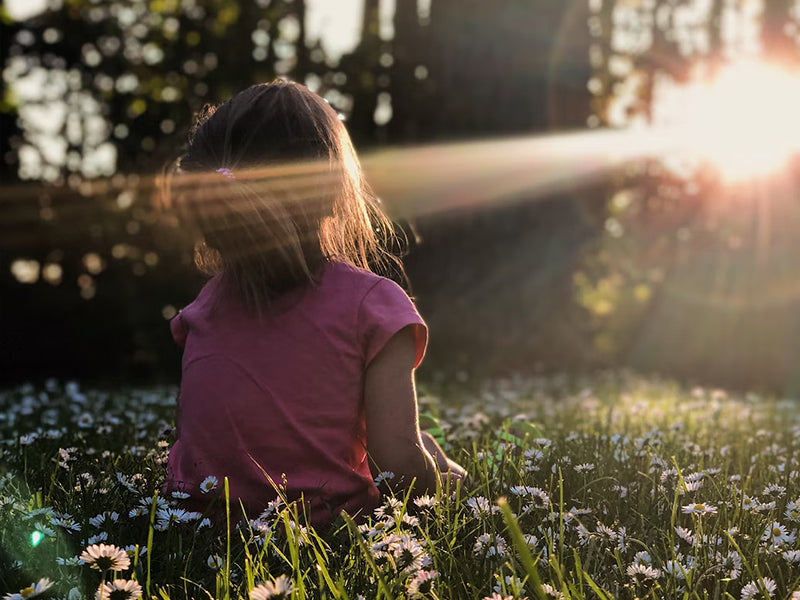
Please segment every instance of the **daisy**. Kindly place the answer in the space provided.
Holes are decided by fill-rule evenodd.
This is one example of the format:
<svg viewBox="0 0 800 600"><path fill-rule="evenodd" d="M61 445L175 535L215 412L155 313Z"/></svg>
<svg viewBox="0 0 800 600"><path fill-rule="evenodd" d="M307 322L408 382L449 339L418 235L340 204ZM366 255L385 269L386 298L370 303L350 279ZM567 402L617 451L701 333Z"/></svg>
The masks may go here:
<svg viewBox="0 0 800 600"><path fill-rule="evenodd" d="M400 501L392 497L387 497L382 505L373 510L374 514L377 518L389 517L393 517L401 512L403 505Z"/></svg>
<svg viewBox="0 0 800 600"><path fill-rule="evenodd" d="M682 527L678 526L675 529L676 534L684 541L690 545L694 546L696 541L692 531Z"/></svg>
<svg viewBox="0 0 800 600"><path fill-rule="evenodd" d="M99 533L90 537L86 542L91 545L100 542L106 541L108 538L108 532L99 532Z"/></svg>
<svg viewBox="0 0 800 600"><path fill-rule="evenodd" d="M664 572L673 577L681 580L685 579L686 574L689 568L676 560L667 560L664 565Z"/></svg>
<svg viewBox="0 0 800 600"><path fill-rule="evenodd" d="M638 563L629 565L626 570L627 575L632 579L642 582L645 581L658 579L661 575L661 571L658 569L648 565Z"/></svg>
<svg viewBox="0 0 800 600"><path fill-rule="evenodd" d="M700 515L711 514L717 514L717 508L713 506L702 503L695 503L693 504L689 504L682 507L682 512L685 514L696 514Z"/></svg>
<svg viewBox="0 0 800 600"><path fill-rule="evenodd" d="M718 554L719 567L723 572L724 576L733 580L737 579L741 575L742 559L738 552L731 550L724 556Z"/></svg>
<svg viewBox="0 0 800 600"><path fill-rule="evenodd" d="M783 557L787 562L791 564L795 564L800 563L800 550L791 550L783 553Z"/></svg>
<svg viewBox="0 0 800 600"><path fill-rule="evenodd" d="M250 592L250 600L260 600L283 599L289 598L293 590L293 583L291 579L285 575L282 575L273 581L258 585Z"/></svg>
<svg viewBox="0 0 800 600"><path fill-rule="evenodd" d="M112 583L102 583L95 596L95 600L135 600L142 597L142 588L136 581L120 579L115 579Z"/></svg>
<svg viewBox="0 0 800 600"><path fill-rule="evenodd" d="M595 533L602 538L605 538L616 541L618 536L617 532L600 522L597 523L597 528Z"/></svg>
<svg viewBox="0 0 800 600"><path fill-rule="evenodd" d="M419 571L414 578L410 580L407 586L407 594L409 598L415 598L422 597L430 593L432 589L434 579L439 578L439 573L436 571Z"/></svg>
<svg viewBox="0 0 800 600"><path fill-rule="evenodd" d="M487 498L480 496L476 496L467 500L465 504L469 507L475 517L479 518L482 516L490 515L500 511L499 507L492 505Z"/></svg>
<svg viewBox="0 0 800 600"><path fill-rule="evenodd" d="M422 560L425 553L423 547L415 540L409 536L404 536L399 542L390 545L390 550L394 558L397 569L410 574L418 571L421 567Z"/></svg>
<svg viewBox="0 0 800 600"><path fill-rule="evenodd" d="M786 491L786 488L777 484L774 483L767 485L764 489L762 493L764 495L774 495L779 497L784 495Z"/></svg>
<svg viewBox="0 0 800 600"><path fill-rule="evenodd" d="M376 476L373 483L377 486L384 481L389 481L395 478L395 474L390 471L383 471Z"/></svg>
<svg viewBox="0 0 800 600"><path fill-rule="evenodd" d="M773 522L765 531L762 537L762 541L768 542L772 545L776 546L780 546L785 543L793 541L795 536L787 532L786 527L777 522Z"/></svg>
<svg viewBox="0 0 800 600"><path fill-rule="evenodd" d="M755 509L758 505L758 499L750 497L751 496L744 495L742 499L741 504L742 509L747 510L751 510Z"/></svg>
<svg viewBox="0 0 800 600"><path fill-rule="evenodd" d="M680 487L678 491L679 495L683 495L687 493L699 490L702 487L703 483L702 479L693 481L684 480L684 484Z"/></svg>
<svg viewBox="0 0 800 600"><path fill-rule="evenodd" d="M412 527L415 527L419 525L419 520L417 517L407 514L403 514L402 519L403 523Z"/></svg>
<svg viewBox="0 0 800 600"><path fill-rule="evenodd" d="M223 559L219 555L213 554L214 555L209 555L206 562L207 562L208 567L214 570L220 570L223 566Z"/></svg>
<svg viewBox="0 0 800 600"><path fill-rule="evenodd" d="M4 600L25 600L39 596L48 590L54 583L47 578L43 578L36 582L31 584L31 586L24 588L17 593L4 595Z"/></svg>
<svg viewBox="0 0 800 600"><path fill-rule="evenodd" d="M69 531L81 531L81 525L75 521L71 516L67 515L63 515L61 516L53 517L51 520L51 524L60 527Z"/></svg>
<svg viewBox="0 0 800 600"><path fill-rule="evenodd" d="M417 507L422 508L427 508L435 506L437 502L436 498L426 494L416 498L413 502Z"/></svg>
<svg viewBox="0 0 800 600"><path fill-rule="evenodd" d="M796 522L800 521L800 500L795 500L787 503L786 508L784 514L786 518L792 521Z"/></svg>
<svg viewBox="0 0 800 600"><path fill-rule="evenodd" d="M128 569L130 566L130 559L125 551L113 545L98 544L100 545L91 545L84 550L80 557L86 564L97 570L102 571L112 570L117 571Z"/></svg>
<svg viewBox="0 0 800 600"><path fill-rule="evenodd" d="M741 591L741 600L750 600L755 597L760 593L758 582L754 581L744 585ZM776 587L775 581L766 577L762 579L763 586L770 598L771 598L775 591Z"/></svg>
<svg viewBox="0 0 800 600"><path fill-rule="evenodd" d="M95 516L89 519L90 524L99 529L107 520L111 522L117 522L120 515L116 512L110 512L106 511Z"/></svg>
<svg viewBox="0 0 800 600"><path fill-rule="evenodd" d="M541 585L543 591L549 596L558 600L563 600L563 593L554 588L551 584L543 583Z"/></svg>
<svg viewBox="0 0 800 600"><path fill-rule="evenodd" d="M200 488L201 492L205 494L213 491L217 488L218 484L218 479L215 477L210 475L205 478L200 484Z"/></svg>

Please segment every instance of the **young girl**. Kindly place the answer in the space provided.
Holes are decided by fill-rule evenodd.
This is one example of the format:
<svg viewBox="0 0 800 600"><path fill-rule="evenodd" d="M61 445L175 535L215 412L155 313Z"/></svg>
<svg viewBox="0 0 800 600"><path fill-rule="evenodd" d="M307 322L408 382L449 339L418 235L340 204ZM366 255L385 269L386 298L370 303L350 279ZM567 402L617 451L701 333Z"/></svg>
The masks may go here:
<svg viewBox="0 0 800 600"><path fill-rule="evenodd" d="M409 298L398 285L369 271L371 265L385 265L390 256L384 245L392 229L366 185L352 143L336 113L324 100L299 84L279 81L250 87L218 107L204 110L192 132L187 152L176 162L169 178L167 199L174 205L183 224L203 240L195 247L196 264L211 277L196 299L170 322L172 336L184 350L176 426L177 440L169 455L167 489L180 489L190 494L189 505L202 510L212 481L228 478L232 507L241 504L250 519L258 515L279 493L290 501L301 500L313 524L326 524L341 512L366 514L379 503L373 477L384 470L395 473L391 484L412 485L414 494L434 491L443 476L455 482L465 474L418 425L413 372L424 356L428 330Z"/></svg>

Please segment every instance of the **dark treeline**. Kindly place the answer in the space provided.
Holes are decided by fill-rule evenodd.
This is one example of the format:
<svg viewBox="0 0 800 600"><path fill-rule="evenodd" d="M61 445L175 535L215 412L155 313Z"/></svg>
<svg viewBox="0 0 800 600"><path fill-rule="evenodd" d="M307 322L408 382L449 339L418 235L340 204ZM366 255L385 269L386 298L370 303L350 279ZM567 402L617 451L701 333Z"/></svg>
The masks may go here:
<svg viewBox="0 0 800 600"><path fill-rule="evenodd" d="M32 178L46 181L44 188L28 183L3 199L1 266L2 295L0 364L6 382L52 375L94 379L175 377L179 357L169 338L165 317L192 299L203 279L191 267L191 245L162 223L152 208L153 190L140 183L177 155L193 115L205 102L218 102L244 86L282 75L316 86L347 118L348 127L359 149L544 131L584 126L589 110L586 17L559 0L543 2L462 2L435 0L424 13L412 2L397 2L391 37L382 32L377 0L365 0L362 38L356 49L336 62L328 59L320 42L306 39L304 2L152 2L148 13L138 12L139 2L71 2L21 23L4 23L3 58L23 57L26 70L71 71L80 75L61 96L84 133L70 137L68 117L57 134L67 140L66 157L55 161L37 146L30 131L20 130L11 111L3 112L4 186L17 177L17 153L23 144L40 152ZM564 307L570 305L572 263L582 237L591 233L574 198L564 197L529 206L522 200L501 210L479 209L400 224L415 242L406 262L414 293L433 333L427 368L530 368L539 361L576 363L579 333L565 338ZM97 98L117 154L115 175L105 191L87 183L88 130L84 91ZM20 283L11 273L11 264L18 256L61 268L60 283L45 281L43 270L35 283ZM379 118L376 108L390 101L392 119Z"/></svg>
<svg viewBox="0 0 800 600"><path fill-rule="evenodd" d="M3 14L0 54L9 86L0 103L0 176L0 377L4 383L51 376L114 381L176 380L180 355L169 337L167 319L192 299L204 280L192 267L191 243L159 209L152 178L179 154L196 111L251 84L283 76L308 84L341 112L361 154L376 148L547 133L622 124L637 115L652 117L656 79L688 80L695 60L722 66L734 43L721 33L726 12L741 10L720 0L710 3L704 21L686 21L687 0L635 4L578 0L442 0L398 2L391 19L380 13L378 0L364 0L360 43L344 57L327 56L325 44L308 33L305 0L71 0L20 23ZM795 366L800 350L794 331L800 302L794 231L800 226L792 201L760 201L774 192L739 186L733 198L703 171L687 183L653 163L632 172L610 173L606 181L543 199L488 197L486 205L398 222L413 242L405 263L415 296L432 332L425 370L479 374L628 365L701 382L792 391L800 388ZM798 64L798 42L786 32L799 30L789 0L765 3L760 36L765 58ZM618 101L634 80L638 94L628 106ZM382 198L391 213L393 198Z"/></svg>

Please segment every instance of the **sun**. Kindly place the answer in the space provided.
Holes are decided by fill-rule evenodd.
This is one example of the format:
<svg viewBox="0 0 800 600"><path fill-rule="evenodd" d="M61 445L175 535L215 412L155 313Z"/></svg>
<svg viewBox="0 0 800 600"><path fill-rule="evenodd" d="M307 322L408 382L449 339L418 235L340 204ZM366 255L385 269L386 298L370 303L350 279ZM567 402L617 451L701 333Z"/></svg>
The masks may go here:
<svg viewBox="0 0 800 600"><path fill-rule="evenodd" d="M680 86L673 83L656 87L652 124L668 138L668 152L675 152L694 161L712 163L726 182L731 183L768 176L781 170L790 158L800 151L800 73L764 62L753 61L736 63L721 68L713 79Z"/></svg>

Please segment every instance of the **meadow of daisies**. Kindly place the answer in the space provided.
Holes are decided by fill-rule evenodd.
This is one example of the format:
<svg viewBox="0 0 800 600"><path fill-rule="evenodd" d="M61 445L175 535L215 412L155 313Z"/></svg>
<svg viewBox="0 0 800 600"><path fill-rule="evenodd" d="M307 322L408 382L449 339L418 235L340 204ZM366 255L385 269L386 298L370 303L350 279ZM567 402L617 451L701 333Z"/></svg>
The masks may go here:
<svg viewBox="0 0 800 600"><path fill-rule="evenodd" d="M233 598L352 599L398 598L533 599L560 598L800 598L800 406L799 402L697 389L616 373L580 380L565 377L515 378L468 386L421 385L420 406L428 428L472 475L468 485L413 499L390 494L392 474L380 476L385 502L364 524L341 518L328 530L318 531L306 525L293 507L277 502L250 520L226 523L225 510L211 517L184 509L181 498L161 495L177 388L99 390L54 380L0 391L0 598ZM225 482L208 478L203 488L225 506Z"/></svg>

